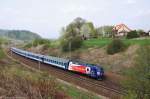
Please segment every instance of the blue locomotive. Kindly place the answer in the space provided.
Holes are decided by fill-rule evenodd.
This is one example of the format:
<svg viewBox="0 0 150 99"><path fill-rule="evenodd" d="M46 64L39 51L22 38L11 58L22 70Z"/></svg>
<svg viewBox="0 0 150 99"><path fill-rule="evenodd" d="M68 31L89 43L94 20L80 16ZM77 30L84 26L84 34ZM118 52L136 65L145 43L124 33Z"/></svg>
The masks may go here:
<svg viewBox="0 0 150 99"><path fill-rule="evenodd" d="M104 71L102 67L92 64L85 63L73 60L61 58L50 56L43 55L39 54L37 54L30 52L19 49L13 47L12 46L11 51L17 54L31 59L42 62L43 63L49 64L63 69L76 72L87 75L88 76L92 78L98 79L98 80L103 78L104 74Z"/></svg>

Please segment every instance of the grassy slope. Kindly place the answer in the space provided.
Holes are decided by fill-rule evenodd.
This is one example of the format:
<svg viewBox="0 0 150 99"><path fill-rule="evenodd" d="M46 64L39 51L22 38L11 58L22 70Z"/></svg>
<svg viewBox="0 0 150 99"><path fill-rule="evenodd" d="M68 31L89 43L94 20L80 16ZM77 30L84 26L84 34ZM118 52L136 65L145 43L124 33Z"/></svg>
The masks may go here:
<svg viewBox="0 0 150 99"><path fill-rule="evenodd" d="M92 99L90 98L95 99L100 99L98 97L90 93L84 92L72 86L70 86L63 84L59 83L58 87L59 86L60 87L56 90L59 90L65 92L65 94L72 98L73 99L78 99L76 98L81 99ZM41 74L31 71L31 73L28 69L24 69L20 68L19 69L17 68L13 68L13 72L17 75L19 75L21 77L26 77L30 75L30 76L32 79L36 79L40 77L44 78L43 77L43 74Z"/></svg>
<svg viewBox="0 0 150 99"><path fill-rule="evenodd" d="M83 42L83 47L81 48L95 47L102 47L108 45L112 40L113 39L106 38L103 38L99 39L95 39L87 40ZM143 45L150 45L150 38L148 39L123 39L123 42L128 45L132 45L136 44Z"/></svg>
<svg viewBox="0 0 150 99"><path fill-rule="evenodd" d="M4 54L2 49L0 47L0 59L4 58L5 56L5 54Z"/></svg>
<svg viewBox="0 0 150 99"><path fill-rule="evenodd" d="M23 91L31 91L30 89L26 88L26 86L30 86L31 89L37 88L41 88L43 89L39 90L40 92L44 91L47 93L46 96L48 96L47 89L45 90L43 88L48 85L50 89L51 90L51 88L55 91L61 92L63 93L56 94L59 97L61 97L61 94L63 99L64 95L71 98L72 99L91 99L97 99L99 98L90 93L82 91L72 86L71 86L57 82L54 77L49 77L47 73L43 72L44 73L40 73L33 71L32 71L18 63L19 62L16 62L9 60L9 64L7 63L3 64L3 66L0 65L0 88L4 90L4 92L1 91L0 94L0 96L4 94L5 94L5 96L13 97L14 96L19 96L28 97L28 95ZM37 92L35 96L35 97L38 96ZM7 57L5 57L5 61L7 59L8 61ZM34 97L34 94L32 94L30 95ZM4 54L2 51L1 54ZM45 83L45 81L47 82L49 83ZM50 87L51 85L54 87ZM36 92L36 90L33 91ZM52 94L52 95L56 95L54 94ZM6 79L9 78L11 79ZM10 87L6 87L7 86L8 86ZM55 86L53 86L54 84ZM9 88L9 90L7 89ZM50 95L51 93L50 91ZM4 57L3 58L4 60ZM13 82L15 83L12 83ZM25 83L22 83L23 82ZM22 89L19 89L20 88Z"/></svg>

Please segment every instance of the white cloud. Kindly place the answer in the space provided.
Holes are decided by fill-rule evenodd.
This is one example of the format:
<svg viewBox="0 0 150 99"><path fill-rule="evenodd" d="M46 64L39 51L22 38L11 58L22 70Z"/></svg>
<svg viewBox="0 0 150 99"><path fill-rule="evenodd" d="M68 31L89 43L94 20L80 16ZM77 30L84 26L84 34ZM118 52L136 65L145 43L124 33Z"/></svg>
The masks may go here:
<svg viewBox="0 0 150 99"><path fill-rule="evenodd" d="M148 18L145 18L145 16L149 16L149 12L146 10L150 9L150 5L149 7L150 1L148 0L126 0L122 1L118 0L0 0L0 13L1 11L0 20L0 28L13 29L24 29L31 30L31 31L39 33L42 37L57 38L59 35L60 28L68 24L75 18L78 17L82 17L88 20L88 21L92 21L97 26L105 25L109 24L109 25L113 24L117 24L121 22L131 24L135 22L131 22L131 19L136 18L134 19L139 19L143 20L143 17L148 21L141 22L136 25L148 23L145 24L149 24L150 24ZM146 28L150 25L145 25L144 28ZM137 17L137 16L141 16L142 17Z"/></svg>
<svg viewBox="0 0 150 99"><path fill-rule="evenodd" d="M130 4L134 4L138 1L134 0L127 0L127 3Z"/></svg>

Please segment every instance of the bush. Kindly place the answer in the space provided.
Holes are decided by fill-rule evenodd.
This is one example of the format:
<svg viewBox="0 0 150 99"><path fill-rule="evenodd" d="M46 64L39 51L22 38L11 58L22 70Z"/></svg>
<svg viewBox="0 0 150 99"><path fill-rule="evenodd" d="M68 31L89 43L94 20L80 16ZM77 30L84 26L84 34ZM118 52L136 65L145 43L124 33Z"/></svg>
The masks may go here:
<svg viewBox="0 0 150 99"><path fill-rule="evenodd" d="M125 44L119 39L115 39L108 45L107 49L107 53L110 54L115 54L115 53L123 51L125 48Z"/></svg>
<svg viewBox="0 0 150 99"><path fill-rule="evenodd" d="M61 44L60 42L61 46L60 44L62 51L66 52L71 50L72 51L73 51L81 47L82 43L82 41L81 37L76 37L72 38L66 39L61 40Z"/></svg>
<svg viewBox="0 0 150 99"><path fill-rule="evenodd" d="M125 38L130 39L135 38L139 37L139 36L136 30L134 31L128 32L127 37Z"/></svg>
<svg viewBox="0 0 150 99"><path fill-rule="evenodd" d="M124 69L125 78L127 78L122 81L122 84L125 89L126 88L127 93L125 99L150 99L150 93L149 95L150 89L150 85L149 87L150 81L150 60L149 62L150 58L150 46L142 46L138 49L137 54L135 58L133 66L125 70Z"/></svg>
<svg viewBox="0 0 150 99"><path fill-rule="evenodd" d="M33 42L33 46L37 46L39 43L39 45L46 44L50 44L52 42L50 40L46 39L35 39Z"/></svg>
<svg viewBox="0 0 150 99"><path fill-rule="evenodd" d="M35 47L39 45L44 45L44 48L50 47L51 43L51 41L47 39L36 39L31 42L25 45L24 48L31 48L32 46Z"/></svg>
<svg viewBox="0 0 150 99"><path fill-rule="evenodd" d="M3 51L1 47L0 50L0 59L4 58L5 56L4 52Z"/></svg>
<svg viewBox="0 0 150 99"><path fill-rule="evenodd" d="M28 43L23 47L26 48L31 48L32 47L32 43Z"/></svg>

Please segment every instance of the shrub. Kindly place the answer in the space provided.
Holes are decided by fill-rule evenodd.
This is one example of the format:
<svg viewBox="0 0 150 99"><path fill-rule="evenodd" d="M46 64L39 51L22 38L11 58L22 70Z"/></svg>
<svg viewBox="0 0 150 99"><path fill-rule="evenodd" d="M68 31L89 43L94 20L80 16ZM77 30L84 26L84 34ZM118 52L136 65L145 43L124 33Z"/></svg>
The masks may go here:
<svg viewBox="0 0 150 99"><path fill-rule="evenodd" d="M135 58L133 66L125 70L124 71L126 80L125 78L122 82L123 87L126 88L127 93L125 99L150 99L150 93L149 95L150 89L150 85L149 87L150 81L150 60L149 62L150 58L150 46L142 46L138 49L137 54Z"/></svg>
<svg viewBox="0 0 150 99"><path fill-rule="evenodd" d="M81 37L77 36L79 37L77 37L66 39L61 40L61 44L60 42L61 46L60 44L62 51L66 52L71 50L72 51L73 51L81 47L82 43L82 41Z"/></svg>
<svg viewBox="0 0 150 99"><path fill-rule="evenodd" d="M130 39L135 38L139 37L139 36L136 30L134 31L128 32L127 37L125 38Z"/></svg>
<svg viewBox="0 0 150 99"><path fill-rule="evenodd" d="M31 48L32 47L32 43L28 43L23 47L26 48Z"/></svg>
<svg viewBox="0 0 150 99"><path fill-rule="evenodd" d="M46 48L50 47L51 43L51 41L47 39L36 39L31 42L25 45L24 48L31 48L32 46L35 47L39 45L44 45L44 48Z"/></svg>
<svg viewBox="0 0 150 99"><path fill-rule="evenodd" d="M0 59L4 58L5 57L5 53L3 51L1 47L0 50Z"/></svg>
<svg viewBox="0 0 150 99"><path fill-rule="evenodd" d="M115 54L115 53L123 51L125 47L125 44L119 39L115 39L108 45L107 49L107 53L110 54Z"/></svg>

